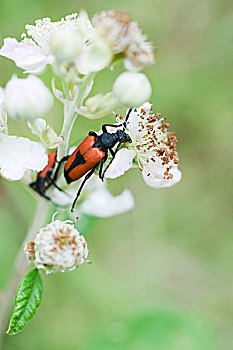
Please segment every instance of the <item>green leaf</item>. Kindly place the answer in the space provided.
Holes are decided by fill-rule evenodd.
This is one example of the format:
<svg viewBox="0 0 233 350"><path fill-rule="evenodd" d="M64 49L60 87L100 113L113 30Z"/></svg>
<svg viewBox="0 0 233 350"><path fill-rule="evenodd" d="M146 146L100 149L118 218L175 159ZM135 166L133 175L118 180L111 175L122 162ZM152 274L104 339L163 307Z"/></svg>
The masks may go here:
<svg viewBox="0 0 233 350"><path fill-rule="evenodd" d="M26 275L20 284L17 291L15 299L15 304L13 312L7 333L11 335L18 333L27 323L31 319L35 313L41 302L42 288L42 281L39 272L37 268L35 268Z"/></svg>

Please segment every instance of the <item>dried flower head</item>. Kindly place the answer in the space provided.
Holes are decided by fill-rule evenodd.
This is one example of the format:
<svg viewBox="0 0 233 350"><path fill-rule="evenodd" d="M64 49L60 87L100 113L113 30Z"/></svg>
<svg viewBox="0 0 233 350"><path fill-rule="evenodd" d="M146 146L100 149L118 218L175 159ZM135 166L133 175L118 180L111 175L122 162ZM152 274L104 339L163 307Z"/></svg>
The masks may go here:
<svg viewBox="0 0 233 350"><path fill-rule="evenodd" d="M125 64L127 68L133 70L137 69L141 69L145 66L154 64L153 48L151 43L146 42L146 36L142 34L141 28L137 22L131 20L130 16L126 13L110 10L112 11L104 11L100 13L95 15L93 19L93 23L99 32L101 36L105 37L112 49L115 54L122 53L125 58Z"/></svg>
<svg viewBox="0 0 233 350"><path fill-rule="evenodd" d="M86 261L88 253L87 244L84 237L69 223L57 220L42 228L41 228L37 234L34 242L30 242L25 246L25 251L29 259L34 261L37 268L42 268L47 271L47 273L58 271L64 272L75 269Z"/></svg>
<svg viewBox="0 0 233 350"><path fill-rule="evenodd" d="M31 241L27 243L24 249L25 252L29 260L31 260L35 259L35 242L33 241Z"/></svg>

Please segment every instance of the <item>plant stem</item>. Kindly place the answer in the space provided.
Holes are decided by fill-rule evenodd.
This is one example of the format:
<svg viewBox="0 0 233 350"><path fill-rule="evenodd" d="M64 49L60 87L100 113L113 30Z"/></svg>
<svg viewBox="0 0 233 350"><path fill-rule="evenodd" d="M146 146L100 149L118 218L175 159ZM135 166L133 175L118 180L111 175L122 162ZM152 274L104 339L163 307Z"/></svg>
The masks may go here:
<svg viewBox="0 0 233 350"><path fill-rule="evenodd" d="M23 249L22 244L17 255L13 266L12 273L5 290L2 294L1 299L0 322L0 349L1 345L6 328L6 324L9 316L10 304L15 293L17 289L19 282L26 271L28 264ZM31 225L25 238L24 243L33 240L36 234L41 227L44 223L48 213L49 207L51 203L43 198L39 198L34 218L33 219Z"/></svg>
<svg viewBox="0 0 233 350"><path fill-rule="evenodd" d="M64 91L65 95L64 110L64 122L60 137L61 136L62 136L64 140L62 144L58 147L58 160L62 159L63 157L67 155L68 151L68 147L70 135L72 128L77 116L77 109L81 106L84 99L88 93L90 91L88 91L91 87L93 79L95 75L95 73L90 73L90 74L86 76L78 86L76 93L73 100L70 100L69 94ZM64 84L63 87L64 89Z"/></svg>

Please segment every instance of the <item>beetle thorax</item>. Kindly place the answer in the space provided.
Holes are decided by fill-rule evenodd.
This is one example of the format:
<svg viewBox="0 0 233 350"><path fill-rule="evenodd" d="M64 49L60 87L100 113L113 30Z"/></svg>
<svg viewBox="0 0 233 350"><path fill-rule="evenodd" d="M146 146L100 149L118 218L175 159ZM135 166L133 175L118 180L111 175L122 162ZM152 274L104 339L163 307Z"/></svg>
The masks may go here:
<svg viewBox="0 0 233 350"><path fill-rule="evenodd" d="M117 142L118 141L118 137L117 137L116 133L110 134L112 133L104 133L100 136L100 140L102 144L103 148L108 149L113 148Z"/></svg>

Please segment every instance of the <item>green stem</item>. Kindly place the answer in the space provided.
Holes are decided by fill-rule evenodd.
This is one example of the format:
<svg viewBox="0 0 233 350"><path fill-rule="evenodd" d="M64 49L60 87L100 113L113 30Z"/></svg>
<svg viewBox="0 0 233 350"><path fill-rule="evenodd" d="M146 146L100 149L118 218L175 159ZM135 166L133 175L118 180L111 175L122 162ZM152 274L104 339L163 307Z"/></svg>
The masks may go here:
<svg viewBox="0 0 233 350"><path fill-rule="evenodd" d="M7 286L1 297L0 323L0 349L1 347L1 343L3 339L5 332L9 315L10 304L11 304L13 297L16 292L19 283L22 277L25 273L28 266L28 261L27 261L24 253L23 246L28 242L34 239L35 235L44 224L48 214L48 210L51 203L43 198L39 198L35 214L30 227L23 243L20 247L19 251L14 262L11 276L7 284Z"/></svg>
<svg viewBox="0 0 233 350"><path fill-rule="evenodd" d="M90 74L86 76L78 86L78 88L73 100L70 100L70 99L67 93L66 94L66 98L64 104L64 122L60 137L61 136L62 136L64 140L62 144L58 147L58 158L59 160L66 156L68 152L69 139L73 125L77 117L77 109L81 106L83 101L92 82L95 75L95 73L90 73Z"/></svg>

